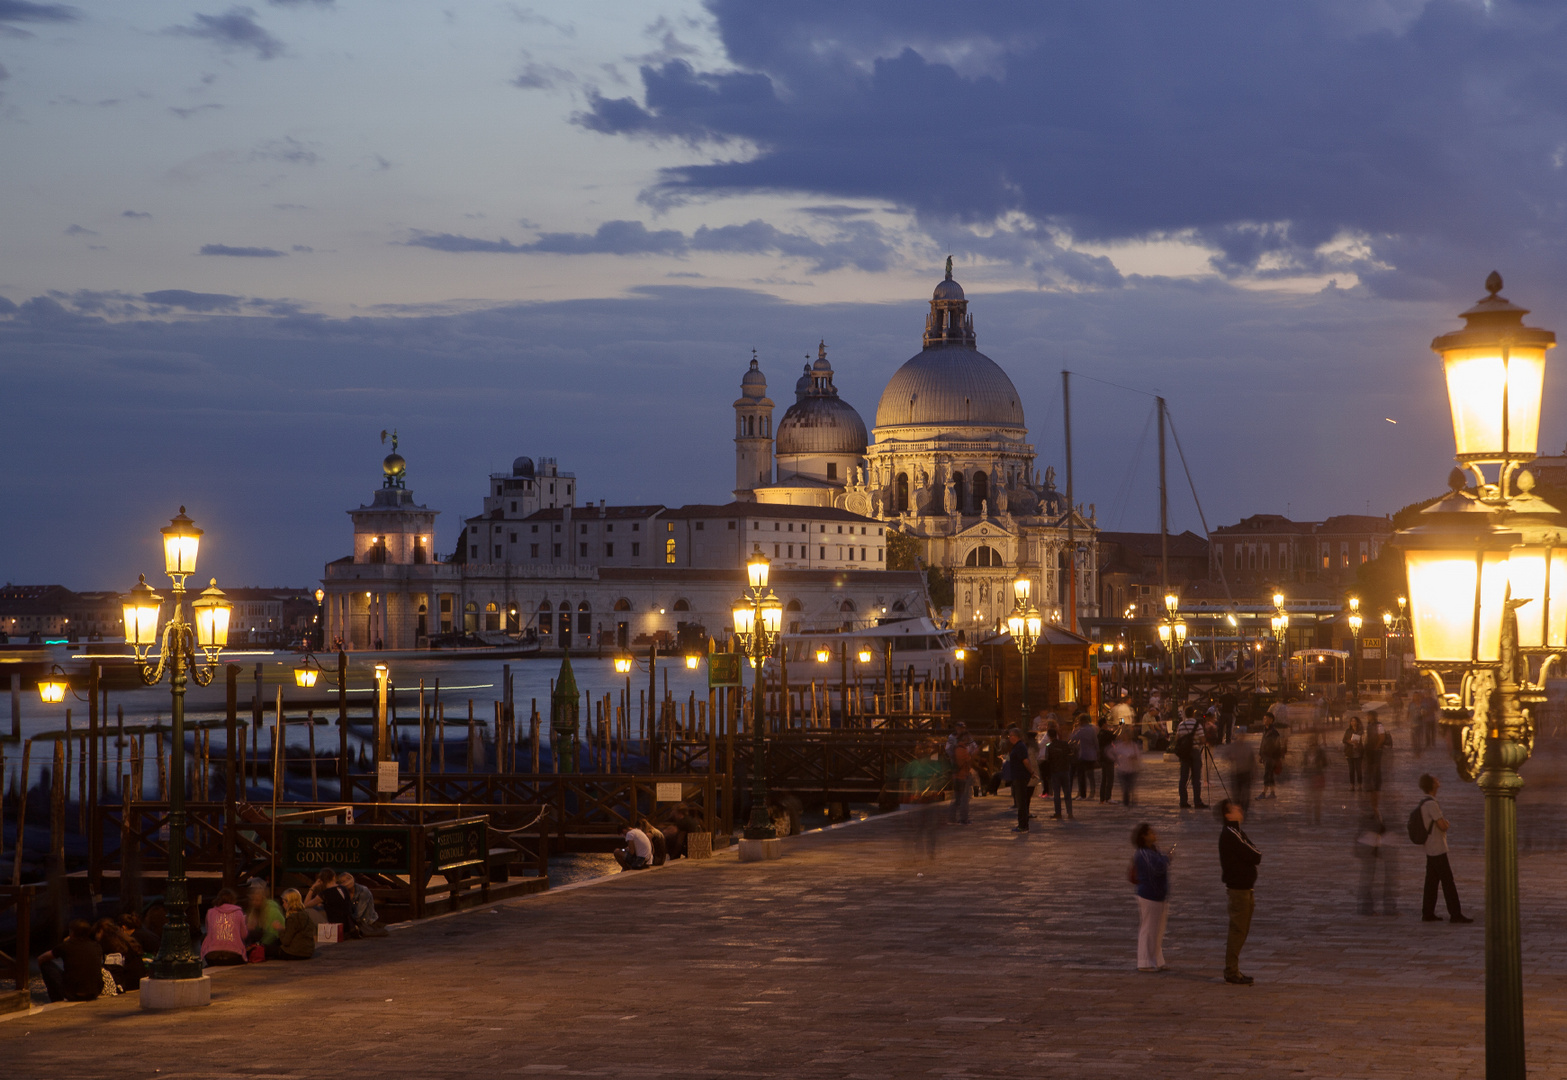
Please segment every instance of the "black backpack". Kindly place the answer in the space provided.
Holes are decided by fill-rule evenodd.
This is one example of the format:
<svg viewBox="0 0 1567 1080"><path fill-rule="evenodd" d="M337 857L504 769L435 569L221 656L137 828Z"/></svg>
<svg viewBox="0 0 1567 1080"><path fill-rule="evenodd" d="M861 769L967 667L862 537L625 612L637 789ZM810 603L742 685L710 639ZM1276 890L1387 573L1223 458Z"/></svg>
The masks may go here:
<svg viewBox="0 0 1567 1080"><path fill-rule="evenodd" d="M1424 845L1429 837L1431 831L1424 821L1422 812L1425 802L1431 801L1430 796L1422 799L1410 813L1407 823L1408 834L1411 842L1416 845Z"/></svg>
<svg viewBox="0 0 1567 1080"><path fill-rule="evenodd" d="M1176 737L1173 747L1173 751L1177 758L1189 758L1194 751L1196 727Z"/></svg>

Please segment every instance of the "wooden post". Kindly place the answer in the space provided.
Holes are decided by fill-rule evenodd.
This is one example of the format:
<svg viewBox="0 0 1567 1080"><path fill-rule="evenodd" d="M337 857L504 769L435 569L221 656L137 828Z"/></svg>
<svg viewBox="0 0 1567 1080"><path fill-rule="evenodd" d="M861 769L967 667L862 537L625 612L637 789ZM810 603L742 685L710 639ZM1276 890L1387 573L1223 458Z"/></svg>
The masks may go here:
<svg viewBox="0 0 1567 1080"><path fill-rule="evenodd" d="M339 798L346 803L351 801L351 789L349 781L350 767L348 744L347 669L346 652L340 650L338 656L338 715L339 737Z"/></svg>
<svg viewBox="0 0 1567 1080"><path fill-rule="evenodd" d="M101 729L99 705L100 665L94 661L89 668L89 750L89 764L83 811L83 819L88 829L89 890L93 896L101 895L101 830L95 819L98 801L99 773L99 737ZM0 789L3 789L3 769L0 769Z"/></svg>
<svg viewBox="0 0 1567 1080"><path fill-rule="evenodd" d="M421 807L419 814L419 823L423 825L423 811L422 806L426 800L426 771L427 737L425 690L424 679L420 678L418 690L418 746L417 801Z"/></svg>
<svg viewBox="0 0 1567 1080"><path fill-rule="evenodd" d="M223 848L223 879L225 884L235 884L237 880L235 861L237 840L237 762L236 758L237 710L237 682L241 666L233 663L226 665L226 706L224 843ZM129 810L121 810L128 817ZM124 883L122 878L122 896L124 892Z"/></svg>
<svg viewBox="0 0 1567 1080"><path fill-rule="evenodd" d="M532 698L530 709L530 735L531 771L532 775L538 775L540 768L540 718L537 708L537 698Z"/></svg>
<svg viewBox="0 0 1567 1080"><path fill-rule="evenodd" d="M316 750L315 723L313 709L307 711L308 744L310 763L311 802L319 802Z"/></svg>
<svg viewBox="0 0 1567 1080"><path fill-rule="evenodd" d="M475 759L476 735L474 713L474 703L472 697L468 701L467 744L465 766L465 772L472 774L475 770Z"/></svg>
<svg viewBox="0 0 1567 1080"><path fill-rule="evenodd" d="M50 808L50 875L63 874L64 867L65 811L69 773L65 740L56 739L53 744L54 748Z"/></svg>
<svg viewBox="0 0 1567 1080"><path fill-rule="evenodd" d="M28 800L32 741L29 739L24 741L20 779L19 802L14 861L13 865L12 884L19 885L24 846L26 818Z"/></svg>
<svg viewBox="0 0 1567 1080"><path fill-rule="evenodd" d="M254 784L259 783L259 739L264 719L264 702L262 697L263 675L263 665L258 662L254 668L254 685L252 701L252 731L249 773L249 783Z"/></svg>

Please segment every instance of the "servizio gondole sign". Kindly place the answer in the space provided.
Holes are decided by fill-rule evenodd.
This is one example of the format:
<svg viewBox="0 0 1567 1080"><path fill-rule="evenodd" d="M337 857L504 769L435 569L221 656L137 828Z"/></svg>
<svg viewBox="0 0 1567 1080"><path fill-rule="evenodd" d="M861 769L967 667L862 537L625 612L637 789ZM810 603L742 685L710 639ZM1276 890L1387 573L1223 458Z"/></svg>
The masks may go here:
<svg viewBox="0 0 1567 1080"><path fill-rule="evenodd" d="M341 871L383 873L411 873L411 830L407 827L362 825L340 826L316 825L284 825L281 830L281 867L283 871L313 874L326 867Z"/></svg>

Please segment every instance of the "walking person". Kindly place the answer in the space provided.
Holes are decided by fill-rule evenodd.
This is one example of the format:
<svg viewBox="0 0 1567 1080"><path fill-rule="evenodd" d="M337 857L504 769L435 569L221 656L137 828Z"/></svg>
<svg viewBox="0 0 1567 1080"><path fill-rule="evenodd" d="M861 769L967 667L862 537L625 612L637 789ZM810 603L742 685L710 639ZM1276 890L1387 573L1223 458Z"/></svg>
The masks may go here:
<svg viewBox="0 0 1567 1080"><path fill-rule="evenodd" d="M1179 792L1181 809L1193 805L1198 809L1207 809L1207 804L1202 801L1202 750L1204 743L1203 727L1198 718L1195 706L1187 706L1185 717L1176 729L1173 744L1173 750L1179 762ZM1188 785L1192 802L1188 803Z"/></svg>
<svg viewBox="0 0 1567 1080"><path fill-rule="evenodd" d="M1438 886L1441 888L1451 924L1467 924L1475 921L1462 913L1449 860L1447 838L1450 825L1435 797L1441 783L1431 774L1423 774L1419 779L1419 785L1425 796L1417 806L1418 820L1424 834L1422 844L1426 857L1426 864L1422 903L1422 922L1441 921L1435 912ZM1416 814L1411 814L1411 840L1415 839Z"/></svg>
<svg viewBox="0 0 1567 1080"><path fill-rule="evenodd" d="M1014 831L1029 832L1030 808L1034 779L1037 774L1037 763L1030 757L1028 744L1024 740L1019 727L1012 726L1007 733L1010 746L1007 759L1007 767L1010 784L1017 814L1017 824Z"/></svg>
<svg viewBox="0 0 1567 1080"><path fill-rule="evenodd" d="M1232 689L1226 689L1217 699L1219 737L1222 742L1227 744L1232 740L1234 733L1238 697Z"/></svg>
<svg viewBox="0 0 1567 1080"><path fill-rule="evenodd" d="M1100 781L1099 800L1101 804L1109 803L1113 797L1113 787L1115 775L1115 766L1110 750L1116 740L1116 730L1112 728L1109 716L1102 716L1099 720L1097 730L1098 757L1100 768Z"/></svg>
<svg viewBox="0 0 1567 1080"><path fill-rule="evenodd" d="M1363 749L1363 789L1371 793L1374 803L1382 790L1385 756L1391 745L1391 736L1379 721L1377 712L1373 710L1366 714Z"/></svg>
<svg viewBox="0 0 1567 1080"><path fill-rule="evenodd" d="M1362 810L1358 824L1355 851L1361 866L1358 896L1358 913L1363 916L1377 915L1375 900L1376 880L1379 870L1382 881L1382 916L1397 916L1394 856L1392 847L1387 843L1386 826L1374 795L1363 799Z"/></svg>
<svg viewBox="0 0 1567 1080"><path fill-rule="evenodd" d="M1119 779L1123 806L1132 806L1133 795L1141 763L1142 748L1131 726L1129 725L1121 728L1116 740L1109 748L1115 776Z"/></svg>
<svg viewBox="0 0 1567 1080"><path fill-rule="evenodd" d="M953 772L952 782L954 794L948 823L970 825L970 801L977 778L975 762L979 749L977 742L968 734L965 726L960 722L949 744L949 756L952 762Z"/></svg>
<svg viewBox="0 0 1567 1080"><path fill-rule="evenodd" d="M1250 985L1255 981L1251 976L1241 973L1239 966L1240 953L1248 937L1254 909L1254 887L1262 854L1241 828L1245 813L1238 803L1228 799L1219 803L1218 812L1224 824L1219 837L1219 853L1222 879L1227 891L1229 924L1226 948L1224 977L1227 984Z"/></svg>
<svg viewBox="0 0 1567 1080"><path fill-rule="evenodd" d="M1316 733L1311 733L1303 756L1302 769L1306 782L1308 823L1318 825L1322 824L1322 811L1328 761L1325 751Z"/></svg>
<svg viewBox="0 0 1567 1080"><path fill-rule="evenodd" d="M1138 971L1147 973L1168 970L1161 950L1168 914L1168 876L1170 857L1157 849L1157 835L1152 825L1145 822L1135 826L1131 837L1134 849L1129 875L1138 899L1139 925L1137 959Z"/></svg>
<svg viewBox="0 0 1567 1080"><path fill-rule="evenodd" d="M1365 736L1359 715L1352 717L1344 734L1342 742L1344 755L1348 764L1350 789L1353 792L1361 789L1363 781L1363 760Z"/></svg>
<svg viewBox="0 0 1567 1080"><path fill-rule="evenodd" d="M1076 718L1077 725L1071 736L1071 742L1076 746L1076 760L1074 764L1079 800L1087 801L1098 770L1098 730L1093 726L1088 711L1081 711Z"/></svg>
<svg viewBox="0 0 1567 1080"><path fill-rule="evenodd" d="M1048 780L1048 790L1054 801L1053 819L1061 820L1064 797L1066 819L1073 819L1072 800L1073 771L1077 761L1077 754L1074 745L1062 737L1057 729L1052 728L1049 732L1049 741L1044 750L1044 770Z"/></svg>
<svg viewBox="0 0 1567 1080"><path fill-rule="evenodd" d="M1273 714L1269 713L1265 716L1260 748L1260 754L1264 768L1264 777L1263 790L1259 798L1277 798L1275 784L1285 762L1286 746L1284 734L1277 724Z"/></svg>

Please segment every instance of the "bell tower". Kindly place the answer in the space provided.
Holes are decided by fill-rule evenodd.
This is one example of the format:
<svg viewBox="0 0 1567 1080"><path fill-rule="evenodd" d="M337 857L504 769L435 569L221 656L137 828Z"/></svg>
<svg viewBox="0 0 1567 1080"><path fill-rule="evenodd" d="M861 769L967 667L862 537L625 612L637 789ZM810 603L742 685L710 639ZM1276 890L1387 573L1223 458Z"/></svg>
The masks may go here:
<svg viewBox="0 0 1567 1080"><path fill-rule="evenodd" d="M749 369L742 378L741 397L734 402L736 422L736 487L732 493L738 501L755 501L754 489L772 484L774 449L772 418L774 404L767 396L767 384L754 350Z"/></svg>

